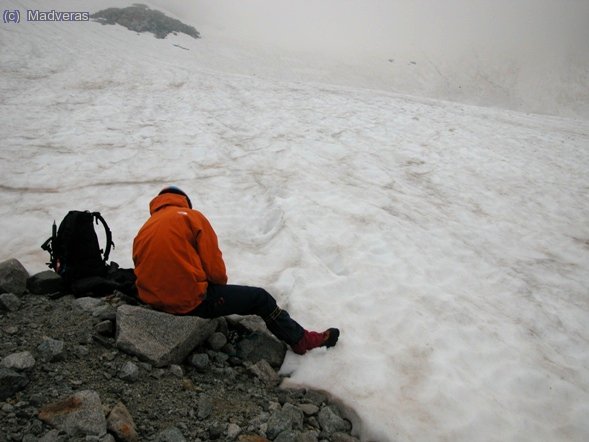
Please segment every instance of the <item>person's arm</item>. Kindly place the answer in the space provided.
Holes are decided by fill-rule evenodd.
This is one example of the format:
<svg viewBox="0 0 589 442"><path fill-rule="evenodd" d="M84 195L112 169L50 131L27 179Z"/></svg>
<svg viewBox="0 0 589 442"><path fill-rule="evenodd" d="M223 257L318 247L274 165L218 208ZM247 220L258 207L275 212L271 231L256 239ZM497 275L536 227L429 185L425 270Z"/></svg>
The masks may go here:
<svg viewBox="0 0 589 442"><path fill-rule="evenodd" d="M209 221L201 214L197 212L200 216L200 220L201 228L196 239L197 247L197 251L200 257L203 268L207 276L207 280L211 283L221 285L227 284L227 277L226 268L218 242L217 236Z"/></svg>

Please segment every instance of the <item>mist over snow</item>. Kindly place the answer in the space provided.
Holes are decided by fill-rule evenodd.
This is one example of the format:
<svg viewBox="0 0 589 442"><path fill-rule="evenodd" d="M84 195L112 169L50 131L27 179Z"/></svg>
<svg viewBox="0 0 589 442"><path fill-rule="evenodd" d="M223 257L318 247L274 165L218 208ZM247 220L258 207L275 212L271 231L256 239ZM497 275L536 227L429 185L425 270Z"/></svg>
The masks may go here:
<svg viewBox="0 0 589 442"><path fill-rule="evenodd" d="M337 0L231 0L157 1L152 2L191 21L202 29L205 39L228 41L233 47L238 46L245 57L255 62L243 67L244 72L270 75L265 66L268 58L274 61L274 77L328 82L450 100L486 106L502 107L529 112L587 118L589 113L589 3L585 0ZM324 72L318 76L314 69Z"/></svg>
<svg viewBox="0 0 589 442"><path fill-rule="evenodd" d="M588 441L589 437L589 125L587 118L587 2L379 1L150 1L143 2L197 28L202 40L180 34L163 39L97 23L0 23L0 260L17 257L31 273L44 270L48 256L39 247L68 210L100 210L110 225L116 245L110 258L125 267L131 266L131 242L148 215L148 202L166 184L180 185L216 228L232 283L265 286L291 314L307 328L341 327L341 340L335 348L298 356L289 353L282 370L290 376L288 383L324 389L349 407L363 441ZM54 0L51 9L96 11L133 2ZM3 1L10 9L47 8L47 1Z"/></svg>

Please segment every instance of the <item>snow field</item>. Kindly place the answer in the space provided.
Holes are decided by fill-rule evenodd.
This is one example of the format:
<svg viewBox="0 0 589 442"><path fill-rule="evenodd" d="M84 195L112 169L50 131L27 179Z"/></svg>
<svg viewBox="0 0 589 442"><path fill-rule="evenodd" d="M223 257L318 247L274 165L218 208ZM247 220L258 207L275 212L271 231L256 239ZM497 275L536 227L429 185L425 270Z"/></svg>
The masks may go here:
<svg viewBox="0 0 589 442"><path fill-rule="evenodd" d="M131 239L148 216L148 201L166 184L176 184L188 192L195 207L207 215L217 231L229 271L230 282L264 286L307 328L341 327L342 339L335 349L315 351L303 357L289 354L282 371L291 375L289 382L327 390L355 411L363 440L498 440L588 440L589 374L588 322L589 206L588 200L589 126L586 121L535 116L324 84L280 81L214 71L203 57L223 56L224 47L215 56L214 44L178 36L161 41L118 28L87 24L0 27L2 182L0 189L3 259L18 257L31 273L43 270L47 256L39 247L50 233L50 223L72 209L100 210L110 224L117 247L110 257L123 266L131 266Z"/></svg>

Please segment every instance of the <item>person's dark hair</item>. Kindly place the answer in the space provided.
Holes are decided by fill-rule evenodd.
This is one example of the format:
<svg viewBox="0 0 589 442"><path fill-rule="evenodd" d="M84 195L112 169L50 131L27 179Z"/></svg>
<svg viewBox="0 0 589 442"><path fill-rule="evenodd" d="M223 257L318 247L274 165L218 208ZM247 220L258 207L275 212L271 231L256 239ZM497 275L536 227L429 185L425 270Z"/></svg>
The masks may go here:
<svg viewBox="0 0 589 442"><path fill-rule="evenodd" d="M158 195L167 194L165 193L170 193L184 196L186 199L190 208L192 208L192 204L190 199L188 196L184 191L179 188L175 186L168 186L160 191Z"/></svg>

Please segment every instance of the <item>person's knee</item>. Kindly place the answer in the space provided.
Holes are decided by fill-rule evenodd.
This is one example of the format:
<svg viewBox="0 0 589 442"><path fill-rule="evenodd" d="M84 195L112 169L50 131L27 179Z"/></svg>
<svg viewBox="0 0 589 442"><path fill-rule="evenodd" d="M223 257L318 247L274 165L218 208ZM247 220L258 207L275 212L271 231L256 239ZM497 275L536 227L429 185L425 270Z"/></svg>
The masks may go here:
<svg viewBox="0 0 589 442"><path fill-rule="evenodd" d="M254 301L256 308L261 314L264 318L268 316L278 307L276 301L272 295L263 288L254 288L253 291L254 296L252 297Z"/></svg>

